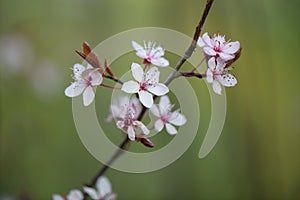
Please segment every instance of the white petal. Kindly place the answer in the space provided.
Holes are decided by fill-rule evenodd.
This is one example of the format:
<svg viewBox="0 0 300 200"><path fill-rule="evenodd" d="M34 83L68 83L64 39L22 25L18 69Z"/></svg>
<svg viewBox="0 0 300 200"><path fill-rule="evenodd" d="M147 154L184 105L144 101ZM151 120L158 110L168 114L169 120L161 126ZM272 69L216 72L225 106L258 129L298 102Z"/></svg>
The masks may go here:
<svg viewBox="0 0 300 200"><path fill-rule="evenodd" d="M218 77L218 81L224 86L231 87L235 86L237 84L237 80L236 79L233 75L229 74L226 74L222 75Z"/></svg>
<svg viewBox="0 0 300 200"><path fill-rule="evenodd" d="M129 139L133 141L135 140L135 134L133 126L129 126L127 130L128 136Z"/></svg>
<svg viewBox="0 0 300 200"><path fill-rule="evenodd" d="M136 93L138 92L140 87L138 83L134 81L130 80L132 81L125 82L122 86L121 90L127 93Z"/></svg>
<svg viewBox="0 0 300 200"><path fill-rule="evenodd" d="M159 105L160 109L169 107L171 105L170 100L168 96L164 96L160 97Z"/></svg>
<svg viewBox="0 0 300 200"><path fill-rule="evenodd" d="M160 46L159 46L155 48L152 48L152 50L150 54L150 55L153 59L157 59L163 56L165 52L164 53L164 49Z"/></svg>
<svg viewBox="0 0 300 200"><path fill-rule="evenodd" d="M83 93L83 100L84 106L88 106L89 105L93 102L95 95L92 87L90 86L88 87L87 87Z"/></svg>
<svg viewBox="0 0 300 200"><path fill-rule="evenodd" d="M208 68L206 74L206 80L208 83L212 83L213 81L213 71L212 73L211 69Z"/></svg>
<svg viewBox="0 0 300 200"><path fill-rule="evenodd" d="M98 190L100 197L103 197L108 194L112 192L112 188L110 182L106 177L102 176L99 178L98 179L96 183L96 187Z"/></svg>
<svg viewBox="0 0 300 200"><path fill-rule="evenodd" d="M114 193L110 193L112 194L107 194L109 195L105 196L105 200L116 200L117 199L117 195Z"/></svg>
<svg viewBox="0 0 300 200"><path fill-rule="evenodd" d="M92 78L91 82L92 86L96 86L101 84L103 80L102 75L97 71L92 73L91 74L91 78Z"/></svg>
<svg viewBox="0 0 300 200"><path fill-rule="evenodd" d="M169 61L167 59L160 57L162 58L152 59L151 62L152 64L158 66L162 67L166 67L169 66Z"/></svg>
<svg viewBox="0 0 300 200"><path fill-rule="evenodd" d="M175 127L168 123L166 123L166 128L167 132L171 135L173 135L177 134L177 131Z"/></svg>
<svg viewBox="0 0 300 200"><path fill-rule="evenodd" d="M124 125L125 127L124 121L120 120L119 121L118 120L116 124L119 129L123 129Z"/></svg>
<svg viewBox="0 0 300 200"><path fill-rule="evenodd" d="M73 69L74 76L76 80L80 80L81 79L81 75L82 73L86 68L80 64L74 64Z"/></svg>
<svg viewBox="0 0 300 200"><path fill-rule="evenodd" d="M64 199L61 195L55 194L53 194L52 197L53 200L64 200Z"/></svg>
<svg viewBox="0 0 300 200"><path fill-rule="evenodd" d="M156 105L152 105L152 108L151 106L150 110L154 116L159 117L160 117L160 113L158 107Z"/></svg>
<svg viewBox="0 0 300 200"><path fill-rule="evenodd" d="M70 86L66 88L64 92L66 96L70 97L74 97L78 96L82 93L85 88L85 85L84 84L80 84L77 82L75 82L70 85Z"/></svg>
<svg viewBox="0 0 300 200"><path fill-rule="evenodd" d="M86 187L84 185L83 190L94 200L96 200L102 198L100 196L94 188Z"/></svg>
<svg viewBox="0 0 300 200"><path fill-rule="evenodd" d="M216 54L216 52L210 47L204 47L203 49L204 53L210 56L215 56Z"/></svg>
<svg viewBox="0 0 300 200"><path fill-rule="evenodd" d="M223 52L229 54L234 54L238 51L240 47L240 43L237 41L235 42L231 42L225 45L224 49L223 47Z"/></svg>
<svg viewBox="0 0 300 200"><path fill-rule="evenodd" d="M205 45L205 44L202 38L200 36L197 42L197 45L200 47L204 47Z"/></svg>
<svg viewBox="0 0 300 200"><path fill-rule="evenodd" d="M146 135L148 135L150 132L148 128L141 122L139 121L135 121L135 125L136 125L141 128L142 132Z"/></svg>
<svg viewBox="0 0 300 200"><path fill-rule="evenodd" d="M141 102L145 107L150 108L151 108L151 107L153 104L153 95L150 93L146 91L139 91L138 94L139 94L139 98Z"/></svg>
<svg viewBox="0 0 300 200"><path fill-rule="evenodd" d="M160 119L159 119L155 122L154 126L156 131L159 132L163 129L164 125L163 121Z"/></svg>
<svg viewBox="0 0 300 200"><path fill-rule="evenodd" d="M133 77L134 77L136 81L141 82L143 81L144 76L144 72L140 65L136 63L132 63L131 68Z"/></svg>
<svg viewBox="0 0 300 200"><path fill-rule="evenodd" d="M226 53L218 53L218 54L222 60L223 59L225 61L226 61L230 60L234 58L234 56Z"/></svg>
<svg viewBox="0 0 300 200"><path fill-rule="evenodd" d="M159 77L160 73L157 67L152 67L152 69L151 67L147 73L146 72L146 77L145 81L149 81L147 82L154 84L152 83L157 83L159 81Z"/></svg>
<svg viewBox="0 0 300 200"><path fill-rule="evenodd" d="M213 81L212 85L213 87L214 92L217 94L221 95L221 91L222 89L220 83L217 81Z"/></svg>
<svg viewBox="0 0 300 200"><path fill-rule="evenodd" d="M216 59L213 57L211 57L208 61L208 68L212 69L213 71L215 69L216 65Z"/></svg>
<svg viewBox="0 0 300 200"><path fill-rule="evenodd" d="M211 38L209 36L207 32L203 34L202 39L205 44L210 47L213 48L212 41L211 43Z"/></svg>
<svg viewBox="0 0 300 200"><path fill-rule="evenodd" d="M132 45L135 50L137 51L136 54L138 56L142 58L146 58L147 56L146 52L143 47L134 41L132 41Z"/></svg>
<svg viewBox="0 0 300 200"><path fill-rule="evenodd" d="M187 120L186 121L186 117L177 111L173 112L170 120L168 121L171 123L177 126L181 126L185 124Z"/></svg>
<svg viewBox="0 0 300 200"><path fill-rule="evenodd" d="M81 191L77 190L71 190L68 196L67 197L68 200L82 200L83 198L83 193L82 195Z"/></svg>
<svg viewBox="0 0 300 200"><path fill-rule="evenodd" d="M161 96L167 94L169 91L168 87L162 83L158 83L154 85L153 85L149 87L148 86L148 91L149 91L157 96Z"/></svg>
<svg viewBox="0 0 300 200"><path fill-rule="evenodd" d="M222 72L223 71L225 66L226 66L226 62L219 57L219 58L216 59L216 64L217 62L216 69L217 69L221 71Z"/></svg>

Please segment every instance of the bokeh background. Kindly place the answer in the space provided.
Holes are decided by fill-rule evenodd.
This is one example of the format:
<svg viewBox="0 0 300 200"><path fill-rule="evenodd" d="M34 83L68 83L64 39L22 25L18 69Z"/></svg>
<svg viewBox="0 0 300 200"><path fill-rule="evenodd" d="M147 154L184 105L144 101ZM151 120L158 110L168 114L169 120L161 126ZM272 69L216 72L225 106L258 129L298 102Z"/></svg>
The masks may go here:
<svg viewBox="0 0 300 200"><path fill-rule="evenodd" d="M204 0L163 0L128 0L124 1L110 0L0 0L0 71L1 75L0 162L0 199L17 199L21 196L26 199L50 199L53 193L67 194L71 188L81 188L82 184L88 182L102 164L91 156L82 144L76 132L72 116L71 100L63 95L64 88L69 85L72 64L82 61L73 51L81 48L81 42L85 40L94 46L112 35L132 28L152 26L169 28L192 36L205 4ZM299 71L299 11L300 1L258 0L216 0L204 28L208 32L220 32L228 37L241 42L244 52L236 65L235 74L239 81L237 87L227 89L228 111L224 129L221 137L213 151L203 160L198 159L198 152L206 130L210 114L208 93L202 93L206 85L200 80L190 80L198 94L202 120L198 134L193 144L181 158L171 165L161 170L145 174L130 174L112 170L106 174L113 184L113 189L121 199L275 199L300 199L300 141L299 120L300 112ZM105 96L105 101L98 102L97 107L106 115L109 98ZM178 58L174 57L170 63L175 63Z"/></svg>

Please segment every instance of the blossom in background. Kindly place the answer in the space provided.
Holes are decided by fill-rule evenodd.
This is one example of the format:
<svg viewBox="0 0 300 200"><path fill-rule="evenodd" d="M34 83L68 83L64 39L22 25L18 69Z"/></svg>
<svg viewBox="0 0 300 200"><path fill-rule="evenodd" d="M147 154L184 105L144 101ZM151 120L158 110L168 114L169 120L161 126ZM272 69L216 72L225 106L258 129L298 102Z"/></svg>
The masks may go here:
<svg viewBox="0 0 300 200"><path fill-rule="evenodd" d="M53 200L83 200L83 195L80 190L74 189L76 190L71 190L69 194L65 197L57 194L55 194L52 196Z"/></svg>
<svg viewBox="0 0 300 200"><path fill-rule="evenodd" d="M117 127L122 130L126 133L128 134L128 138L133 141L135 140L135 133L137 128L139 127L143 133L143 134L147 135L150 131L148 129L142 122L137 120L136 117L135 112L135 108L131 106L126 106L130 103L128 102L124 105L122 105L118 108L121 109L125 109L123 110L117 110L116 113L120 113L119 118L119 119L117 122Z"/></svg>
<svg viewBox="0 0 300 200"><path fill-rule="evenodd" d="M87 106L91 104L95 96L93 89L93 87L97 86L101 84L103 80L101 73L96 68L92 68L89 64L87 68L86 68L80 64L75 64L73 67L74 76L73 78L75 81L70 86L65 89L65 95L69 97L74 97L78 96L83 93L83 100L84 106Z"/></svg>
<svg viewBox="0 0 300 200"><path fill-rule="evenodd" d="M221 89L222 91L221 85L229 87L235 86L237 83L237 82L236 78L232 75L228 73L227 72L232 68L225 68L226 64L223 60L219 59L211 58L208 62L208 68L206 74L206 79L208 83L212 83L212 85L214 92L220 95L221 95Z"/></svg>
<svg viewBox="0 0 300 200"><path fill-rule="evenodd" d="M162 57L164 54L165 53L163 48L159 46L156 47L154 43L152 41L148 41L148 43L147 45L145 41L144 43L144 47L143 47L134 41L132 41L132 45L133 47L136 51L136 55L142 58L143 60L143 64L148 65L152 64L156 66L165 67L169 65L169 61Z"/></svg>
<svg viewBox="0 0 300 200"><path fill-rule="evenodd" d="M89 187L83 187L84 191L89 195L91 199L96 200L114 200L118 197L117 196L116 194L112 192L112 188L110 182L106 177L102 176L100 177L99 177L96 183L96 189Z"/></svg>
<svg viewBox="0 0 300 200"><path fill-rule="evenodd" d="M118 120L120 120L124 118L126 113L128 109L131 109L133 112L133 118L136 119L140 113L142 108L141 109L141 105L136 97L129 98L128 96L123 96L119 98L118 101L113 102L110 106L110 113L108 117L107 118L107 122L109 122L113 120L113 119Z"/></svg>
<svg viewBox="0 0 300 200"><path fill-rule="evenodd" d="M140 65L136 63L133 63L131 67L132 74L133 76L136 81L131 81L133 80L126 82L122 85L122 90L127 93L133 94L134 93L138 93L140 102L146 107L149 108L153 105L153 97L152 93L157 96L161 96L164 95L169 92L169 90L167 86L162 83L158 83L159 81L159 77L160 73L157 68L158 67L153 67L151 68L145 73Z"/></svg>
<svg viewBox="0 0 300 200"><path fill-rule="evenodd" d="M158 106L154 105L150 108L150 111L158 118L155 122L154 126L156 131L160 132L163 128L165 125L167 132L171 135L173 135L177 133L176 129L173 125L177 126L181 126L185 124L186 120L185 116L179 113L179 110L172 112L171 111L174 105L171 104L169 99L168 96L162 96L160 99L159 104Z"/></svg>
<svg viewBox="0 0 300 200"><path fill-rule="evenodd" d="M216 58L220 57L222 60L227 61L234 59L235 55L239 51L240 47L240 43L238 41L234 42L226 42L225 37L225 36L216 35L215 33L213 37L209 37L208 33L204 33L202 37L199 37L198 43L197 41L198 46L202 47L205 54L210 57L214 57Z"/></svg>

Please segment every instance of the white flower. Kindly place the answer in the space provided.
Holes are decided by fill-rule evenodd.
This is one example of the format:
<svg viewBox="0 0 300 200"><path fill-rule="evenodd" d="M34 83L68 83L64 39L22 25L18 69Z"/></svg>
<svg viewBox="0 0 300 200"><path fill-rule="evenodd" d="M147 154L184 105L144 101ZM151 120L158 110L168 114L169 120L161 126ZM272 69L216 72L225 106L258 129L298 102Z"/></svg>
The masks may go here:
<svg viewBox="0 0 300 200"><path fill-rule="evenodd" d="M89 64L87 68L86 68L80 64L76 64L73 66L74 78L75 82L73 82L70 86L65 89L65 95L69 97L74 97L78 96L83 93L83 102L85 106L87 106L91 104L95 96L93 89L93 87L97 86L101 84L103 80L101 73L98 72L98 69L92 68Z"/></svg>
<svg viewBox="0 0 300 200"><path fill-rule="evenodd" d="M112 188L110 182L106 177L102 176L100 177L99 177L96 183L96 186L97 190L93 189L95 188L87 187L83 187L84 191L89 195L91 199L96 200L115 200L117 197L118 196L114 193L112 193Z"/></svg>
<svg viewBox="0 0 300 200"><path fill-rule="evenodd" d="M169 64L168 60L162 57L164 54L164 50L161 46L155 47L155 43L154 43L150 41L149 40L147 45L145 41L144 43L144 47L143 47L134 41L132 41L132 45L135 50L137 51L136 54L138 56L142 58L143 58L143 64L148 65L152 64L157 66L164 67L168 66Z"/></svg>
<svg viewBox="0 0 300 200"><path fill-rule="evenodd" d="M158 83L159 79L160 72L158 71L157 67L153 67L148 70L146 74L144 72L140 65L136 63L133 63L131 67L132 73L133 76L136 81L129 81L124 83L122 87L122 90L127 93L133 94L134 93L138 93L139 97L139 99L144 106L148 108L150 108L153 104L153 97L152 93L157 96L161 96L164 95L169 92L169 90L167 86L162 83Z"/></svg>
<svg viewBox="0 0 300 200"><path fill-rule="evenodd" d="M177 133L177 132L176 128L172 125L178 126L182 126L186 123L186 119L184 115L180 114L178 110L171 112L171 108L172 109L174 105L171 104L169 99L168 96L162 96L159 102L159 106L153 105L150 110L158 118L155 123L154 126L156 131L160 132L163 128L165 125L167 132L171 135L173 135Z"/></svg>
<svg viewBox="0 0 300 200"><path fill-rule="evenodd" d="M200 37L197 43L200 47L203 47L204 52L207 56L214 57L220 57L222 60L227 61L234 59L235 55L239 50L240 48L240 44L238 41L234 42L226 42L225 37L223 36L218 35L214 34L215 35L211 38L208 34L209 33L204 33L201 39L201 37Z"/></svg>
<svg viewBox="0 0 300 200"><path fill-rule="evenodd" d="M137 119L141 111L141 105L136 97L129 98L128 96L123 96L119 98L118 101L113 102L110 106L110 114L107 118L107 122L109 122L113 120L113 119L118 120L120 120L124 118L126 113L128 109L132 109L133 113L134 119Z"/></svg>
<svg viewBox="0 0 300 200"><path fill-rule="evenodd" d="M206 79L208 83L212 83L213 88L214 92L220 95L221 95L221 85L229 87L235 86L237 83L236 77L226 72L230 70L230 68L224 68L226 65L226 63L220 59L211 58L208 62L208 68L206 74Z"/></svg>
<svg viewBox="0 0 300 200"><path fill-rule="evenodd" d="M52 196L53 200L81 200L83 199L83 195L80 190L74 189L76 190L71 190L67 196L68 197L64 197L60 195L56 194L55 194Z"/></svg>

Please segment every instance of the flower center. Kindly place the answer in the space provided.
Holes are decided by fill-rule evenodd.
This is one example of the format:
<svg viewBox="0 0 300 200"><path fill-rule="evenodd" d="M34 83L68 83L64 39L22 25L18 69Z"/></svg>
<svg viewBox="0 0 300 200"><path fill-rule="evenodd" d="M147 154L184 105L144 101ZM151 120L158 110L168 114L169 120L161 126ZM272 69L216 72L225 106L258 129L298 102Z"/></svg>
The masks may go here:
<svg viewBox="0 0 300 200"><path fill-rule="evenodd" d="M92 85L91 80L92 82L92 77L90 76L88 76L86 80L85 78L85 84L87 87Z"/></svg>
<svg viewBox="0 0 300 200"><path fill-rule="evenodd" d="M145 91L147 91L147 88L149 84L147 83L149 82L141 82L139 84L140 86L140 90Z"/></svg>
<svg viewBox="0 0 300 200"><path fill-rule="evenodd" d="M143 60L143 64L146 65L150 65L151 63L151 57L148 56L148 57Z"/></svg>

